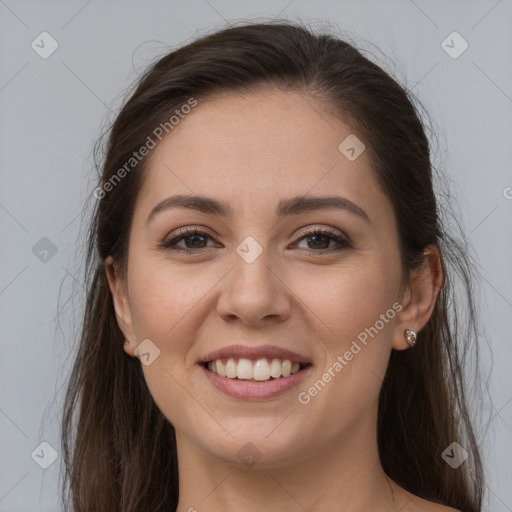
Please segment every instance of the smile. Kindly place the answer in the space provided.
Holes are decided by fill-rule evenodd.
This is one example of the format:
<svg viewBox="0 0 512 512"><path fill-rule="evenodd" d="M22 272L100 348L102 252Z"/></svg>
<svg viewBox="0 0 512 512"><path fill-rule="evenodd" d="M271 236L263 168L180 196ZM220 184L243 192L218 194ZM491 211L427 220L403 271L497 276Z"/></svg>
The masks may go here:
<svg viewBox="0 0 512 512"><path fill-rule="evenodd" d="M204 367L209 371L223 378L256 382L263 382L272 380L285 378L296 374L307 367L310 363L305 363L293 362L288 359L270 358L260 358L253 360L246 358L236 358L231 357L222 359L220 358L213 361L205 362Z"/></svg>

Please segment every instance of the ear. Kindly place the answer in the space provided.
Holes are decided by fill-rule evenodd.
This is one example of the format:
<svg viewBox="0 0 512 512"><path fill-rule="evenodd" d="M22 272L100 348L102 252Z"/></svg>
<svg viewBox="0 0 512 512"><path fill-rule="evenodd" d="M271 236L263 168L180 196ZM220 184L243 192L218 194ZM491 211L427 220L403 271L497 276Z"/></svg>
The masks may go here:
<svg viewBox="0 0 512 512"><path fill-rule="evenodd" d="M133 324L133 320L128 295L127 285L124 279L120 276L113 259L110 255L105 261L106 273L110 290L112 295L116 318L118 325L124 336L130 343L124 346L124 350L130 355L134 356L135 340L135 332Z"/></svg>
<svg viewBox="0 0 512 512"><path fill-rule="evenodd" d="M408 285L404 293L401 303L403 308L400 312L396 322L393 337L392 348L396 350L403 350L409 348L404 336L404 329L412 329L418 333L426 324L430 318L434 309L438 294L444 283L444 273L441 254L438 247L434 244L430 244L425 248L424 255L424 260L422 266L413 272ZM417 339L421 340L420 335Z"/></svg>

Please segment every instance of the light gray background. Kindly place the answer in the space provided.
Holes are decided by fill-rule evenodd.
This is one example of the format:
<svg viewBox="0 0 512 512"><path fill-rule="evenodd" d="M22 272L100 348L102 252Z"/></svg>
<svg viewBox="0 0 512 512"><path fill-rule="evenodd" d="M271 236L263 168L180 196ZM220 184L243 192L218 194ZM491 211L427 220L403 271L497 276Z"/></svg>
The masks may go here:
<svg viewBox="0 0 512 512"><path fill-rule="evenodd" d="M58 482L60 459L45 470L35 463L30 454L45 440L59 451L59 396L71 361L73 316L80 312L79 299L65 302L75 288L80 290L76 253L83 206L93 187L91 150L105 120L110 119L125 90L150 59L163 51L159 41L174 47L221 26L228 20L283 17L330 21L375 53L365 40L381 49L398 76L403 75L430 113L438 129L442 162L453 183L452 192L460 204L463 226L478 258L482 297L480 308L494 360L485 339L481 348L484 376L489 374L489 394L485 397L487 419L493 418L483 443L488 479L488 509L497 512L512 511L512 388L510 319L512 315L512 171L512 1L448 1L403 0L366 2L323 0L261 0L238 2L233 0L147 1L69 1L65 2L0 0L1 73L0 78L0 222L2 241L0 276L1 339L0 380L0 511L58 511ZM450 57L440 44L453 31L458 31L470 46L457 60ZM33 40L45 30L58 42L59 48L45 60L30 47ZM50 238L58 252L44 263L31 250L42 237ZM61 285L60 329L57 324L57 301Z"/></svg>

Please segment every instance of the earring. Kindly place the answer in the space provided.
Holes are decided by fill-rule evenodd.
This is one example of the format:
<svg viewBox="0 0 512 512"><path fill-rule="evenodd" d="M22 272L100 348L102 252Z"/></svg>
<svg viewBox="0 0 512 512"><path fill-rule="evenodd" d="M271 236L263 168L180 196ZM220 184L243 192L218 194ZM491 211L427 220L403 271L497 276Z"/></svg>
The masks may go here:
<svg viewBox="0 0 512 512"><path fill-rule="evenodd" d="M411 329L405 329L404 332L404 336L406 340L410 347L410 348L414 347L415 343L416 343L417 335L415 331Z"/></svg>

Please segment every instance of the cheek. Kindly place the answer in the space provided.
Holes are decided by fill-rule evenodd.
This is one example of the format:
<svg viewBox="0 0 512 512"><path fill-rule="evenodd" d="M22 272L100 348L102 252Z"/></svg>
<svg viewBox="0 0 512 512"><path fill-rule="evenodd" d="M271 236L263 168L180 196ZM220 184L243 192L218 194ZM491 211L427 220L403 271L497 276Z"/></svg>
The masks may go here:
<svg viewBox="0 0 512 512"><path fill-rule="evenodd" d="M139 338L155 338L168 344L180 330L179 339L183 338L183 329L188 326L187 318L198 306L218 280L211 273L188 269L184 270L161 261L154 261L147 257L133 262L133 270L129 280L131 303L135 325Z"/></svg>
<svg viewBox="0 0 512 512"><path fill-rule="evenodd" d="M357 416L356 410L364 411L377 397L386 369L391 349L392 336L396 311L392 307L396 300L397 269L392 266L387 268L376 258L367 260L362 264L347 266L343 269L339 268L323 280L304 281L302 291L310 310L316 314L309 316L316 323L325 356L319 371L324 377L326 392L318 392L323 398L318 399L317 406L323 408L327 403L333 414L342 413L349 406Z"/></svg>
<svg viewBox="0 0 512 512"><path fill-rule="evenodd" d="M175 267L161 261L157 262L147 257L132 258L132 266L129 281L130 296L135 328L138 342L149 338L160 350L159 356L149 365L142 365L145 380L149 390L157 406L176 428L188 429L190 422L204 421L204 411L200 406L197 394L189 390L192 366L187 366L187 354L193 342L197 337L197 331L201 321L197 317L201 301L218 280L213 280L210 274L200 278L198 272L192 270L180 271Z"/></svg>
<svg viewBox="0 0 512 512"><path fill-rule="evenodd" d="M300 294L310 310L318 317L317 322L321 331L332 343L332 347L357 338L359 334L375 324L379 319L381 314L385 314L392 306L397 297L396 292L398 280L397 270L392 266L386 266L383 261L377 259L365 258L355 264L345 264L331 269L322 276L301 276ZM389 321L384 328L379 323L380 330L385 331L389 330Z"/></svg>

